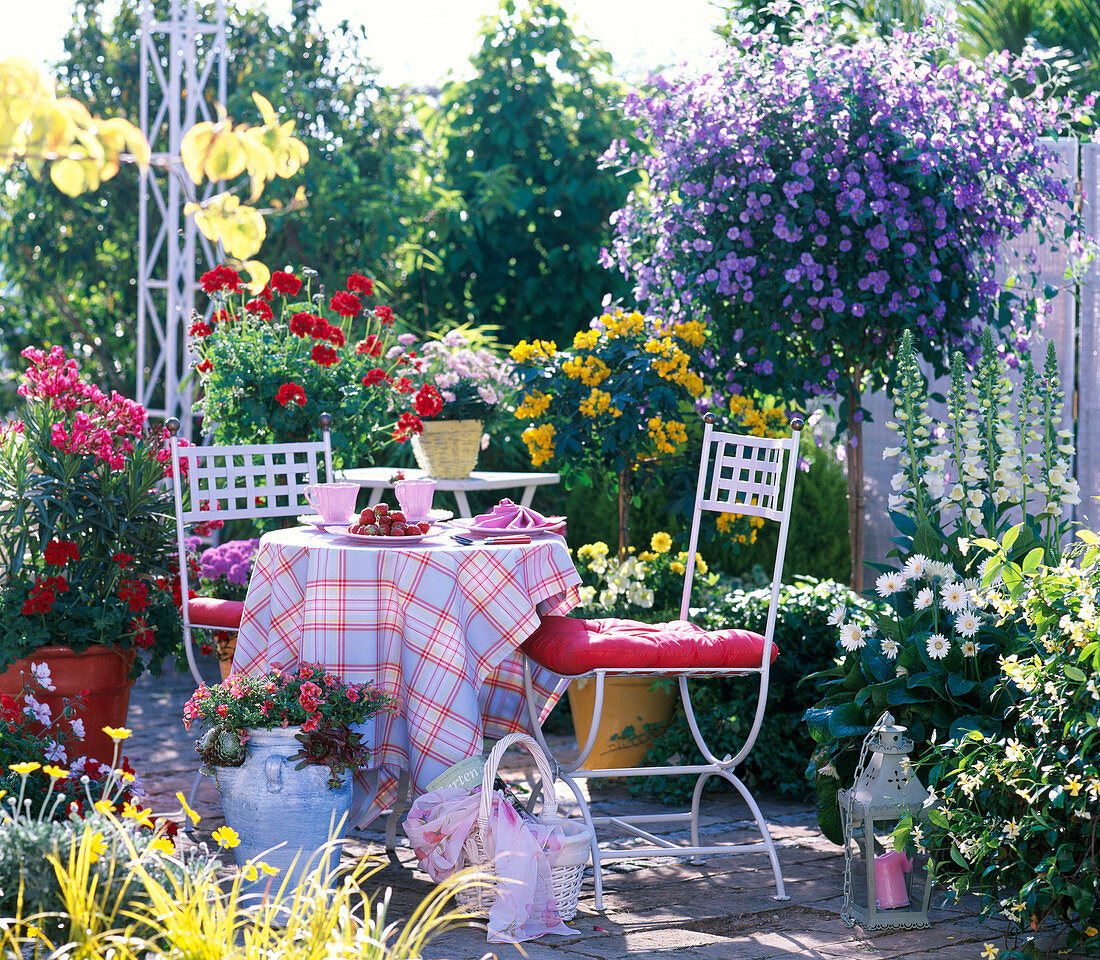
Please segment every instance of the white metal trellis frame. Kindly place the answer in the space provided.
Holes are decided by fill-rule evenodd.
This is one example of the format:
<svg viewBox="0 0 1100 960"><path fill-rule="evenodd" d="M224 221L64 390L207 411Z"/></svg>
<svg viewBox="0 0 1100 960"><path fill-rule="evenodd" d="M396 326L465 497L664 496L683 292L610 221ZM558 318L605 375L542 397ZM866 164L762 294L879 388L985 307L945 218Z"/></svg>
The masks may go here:
<svg viewBox="0 0 1100 960"><path fill-rule="evenodd" d="M186 202L197 198L179 159L182 137L195 122L213 120L206 92L213 76L217 102L225 104L227 91L227 54L225 0L214 0L212 22L201 21L195 0L168 0L168 19L158 21L153 0L145 0L141 7L140 71L141 75L140 128L153 149L151 167L142 175L139 194L137 396L153 416L180 416L185 436L190 436L192 389L184 380L192 359L187 332L194 307L197 251L211 267L217 262L213 246L197 230L193 218L182 213ZM207 183L200 199L208 199L218 187Z"/></svg>

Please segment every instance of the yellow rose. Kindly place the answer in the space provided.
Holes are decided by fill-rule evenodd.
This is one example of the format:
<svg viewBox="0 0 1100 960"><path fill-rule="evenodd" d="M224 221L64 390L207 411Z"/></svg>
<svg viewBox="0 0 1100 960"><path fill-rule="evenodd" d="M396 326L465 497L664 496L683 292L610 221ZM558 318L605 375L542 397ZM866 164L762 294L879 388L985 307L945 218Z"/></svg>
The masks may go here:
<svg viewBox="0 0 1100 960"><path fill-rule="evenodd" d="M679 561L672 561L670 564L670 569L674 574L683 575L686 573L686 568L684 564Z"/></svg>
<svg viewBox="0 0 1100 960"><path fill-rule="evenodd" d="M672 544L672 540L669 534L663 531L660 531L652 535L650 545L651 549L656 554L663 554L670 551Z"/></svg>

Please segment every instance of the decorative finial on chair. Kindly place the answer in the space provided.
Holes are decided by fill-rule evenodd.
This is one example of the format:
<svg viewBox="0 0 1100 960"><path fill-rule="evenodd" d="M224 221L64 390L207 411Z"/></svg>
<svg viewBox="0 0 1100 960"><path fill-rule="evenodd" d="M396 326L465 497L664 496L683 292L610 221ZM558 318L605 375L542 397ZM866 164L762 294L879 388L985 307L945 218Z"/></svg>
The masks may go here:
<svg viewBox="0 0 1100 960"><path fill-rule="evenodd" d="M792 430L793 431L797 432L802 430L804 426L804 420L800 414L796 414L791 417L789 422Z"/></svg>
<svg viewBox="0 0 1100 960"><path fill-rule="evenodd" d="M181 423L179 419L175 417L170 417L165 423L165 427L171 437L175 438L181 428Z"/></svg>
<svg viewBox="0 0 1100 960"><path fill-rule="evenodd" d="M716 415L712 412L708 411L702 418L705 423L709 425L713 425L717 423L717 419Z"/></svg>
<svg viewBox="0 0 1100 960"><path fill-rule="evenodd" d="M319 423L322 429L326 431L330 429L333 419L330 413L326 412L322 412L319 417Z"/></svg>

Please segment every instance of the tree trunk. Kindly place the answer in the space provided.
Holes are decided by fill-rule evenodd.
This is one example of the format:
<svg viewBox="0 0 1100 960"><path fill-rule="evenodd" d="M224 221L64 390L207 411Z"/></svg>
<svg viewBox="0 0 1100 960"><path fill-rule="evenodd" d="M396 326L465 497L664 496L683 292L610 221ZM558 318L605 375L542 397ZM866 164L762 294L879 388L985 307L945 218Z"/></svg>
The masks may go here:
<svg viewBox="0 0 1100 960"><path fill-rule="evenodd" d="M851 559L851 588L858 593L863 591L863 542L865 502L862 435L862 422L854 418L859 409L859 399L857 395L849 401L848 433L846 455L850 551Z"/></svg>
<svg viewBox="0 0 1100 960"><path fill-rule="evenodd" d="M620 561L625 559L629 545L629 513L631 493L631 471L628 466L620 472L618 480L618 549Z"/></svg>

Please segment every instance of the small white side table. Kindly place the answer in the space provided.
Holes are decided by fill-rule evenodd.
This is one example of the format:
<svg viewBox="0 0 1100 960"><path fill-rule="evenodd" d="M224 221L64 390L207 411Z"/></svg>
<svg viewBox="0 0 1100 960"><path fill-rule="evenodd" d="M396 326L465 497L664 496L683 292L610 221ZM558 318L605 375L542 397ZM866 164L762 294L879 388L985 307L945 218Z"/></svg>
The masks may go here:
<svg viewBox="0 0 1100 960"><path fill-rule="evenodd" d="M522 489L521 506L530 506L536 487L546 485L555 485L561 481L558 473L532 473L473 471L468 478L456 479L437 479L436 491L451 492L455 497L460 517L473 517L467 498L468 492L510 489ZM383 491L393 489L395 482L394 477L399 471L406 480L428 476L423 470L414 468L380 467L366 467L346 470L335 474L336 480L358 483L362 487L370 489L370 503L379 502Z"/></svg>

